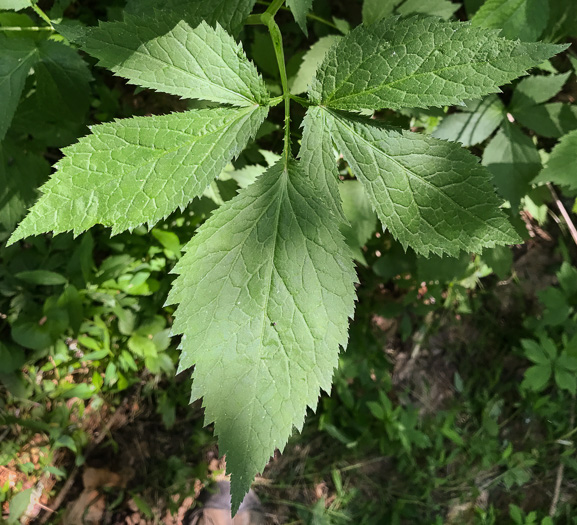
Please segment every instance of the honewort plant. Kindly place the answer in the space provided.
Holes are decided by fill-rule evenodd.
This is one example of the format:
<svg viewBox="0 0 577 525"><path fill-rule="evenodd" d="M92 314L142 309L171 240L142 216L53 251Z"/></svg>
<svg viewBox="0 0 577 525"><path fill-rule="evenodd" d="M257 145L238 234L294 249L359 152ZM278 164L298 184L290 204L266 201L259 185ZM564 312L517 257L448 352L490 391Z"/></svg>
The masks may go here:
<svg viewBox="0 0 577 525"><path fill-rule="evenodd" d="M499 87L566 48L559 45L506 40L496 30L428 17L387 17L355 29L330 47L308 89L307 99L289 94L281 32L274 18L284 1L274 0L264 13L250 15L254 0L224 0L214 3L172 0L163 10L142 15L127 10L122 20L67 34L106 68L140 86L217 105L163 116L140 117L94 126L91 134L68 148L49 181L41 189L43 194L13 234L9 243L47 231L81 233L96 224L110 226L113 234L145 224L151 226L199 196L252 139L274 105L285 104L284 148L279 161L215 212L188 243L175 271L178 275L167 302L178 305L172 333L182 335L180 372L194 367L192 399L203 398L207 423L213 422L231 477L234 512L257 474L277 447L283 448L294 427L302 428L307 407L316 408L320 388L329 391L340 348L346 345L349 318L353 316L356 279L352 256L337 226L345 220L340 199L336 151L342 155L361 184L383 225L405 246L421 254L451 255L519 242L518 236L501 211L488 171L461 145L387 126L386 122L361 116L360 111L452 105L500 91ZM271 98L263 79L233 37L244 22L268 26L278 65L284 94ZM298 161L293 156L290 127L292 101L307 107ZM286 2L303 30L311 0Z"/></svg>

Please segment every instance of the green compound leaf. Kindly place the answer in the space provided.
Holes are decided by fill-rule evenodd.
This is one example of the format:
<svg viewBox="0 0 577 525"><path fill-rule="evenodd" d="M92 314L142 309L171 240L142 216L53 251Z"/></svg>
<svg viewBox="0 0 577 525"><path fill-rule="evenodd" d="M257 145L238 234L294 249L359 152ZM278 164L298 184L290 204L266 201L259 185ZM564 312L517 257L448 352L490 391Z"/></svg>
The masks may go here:
<svg viewBox="0 0 577 525"><path fill-rule="evenodd" d="M10 125L18 104L27 77L32 67L38 60L38 50L36 41L32 38L10 38L0 33L0 99L2 106L0 113L0 140L3 139Z"/></svg>
<svg viewBox="0 0 577 525"><path fill-rule="evenodd" d="M459 142L464 146L472 146L484 141L495 131L505 116L505 107L496 95L490 95L481 100L471 101L467 101L461 112L456 112L444 117L440 124L434 131L432 136L441 139Z"/></svg>
<svg viewBox="0 0 577 525"><path fill-rule="evenodd" d="M254 66L246 57L240 45L219 25L213 28L204 22L194 29L183 20L173 25L160 18L152 24L149 17L126 15L124 21L103 23L98 27L89 30L83 40L83 49L98 59L100 65L106 67L134 84L186 98L195 98L241 106L268 103L269 96L264 82Z"/></svg>
<svg viewBox="0 0 577 525"><path fill-rule="evenodd" d="M360 26L347 35L328 52L314 79L309 92L314 103L338 109L352 110L389 108L393 109L461 104L464 100L480 98L487 94L499 92L499 86L525 73L525 71L567 48L563 45L528 43L507 40L498 36L498 31L473 27L467 23L442 21L437 18L412 18L408 19L388 18L368 26Z"/></svg>
<svg viewBox="0 0 577 525"><path fill-rule="evenodd" d="M153 224L200 195L231 159L240 153L250 138L254 136L268 113L268 108L255 107L238 109L220 108L191 111L162 116L140 117L94 126L92 135L82 138L78 143L63 150L66 156L58 165L58 170L41 189L43 195L11 237L11 243L28 236L51 231L58 233L71 230L78 234L98 223L112 227L113 234L147 223Z"/></svg>
<svg viewBox="0 0 577 525"><path fill-rule="evenodd" d="M458 145L415 133L387 129L370 120L353 119L327 110L327 117L333 139L354 173L361 181L384 227L388 228L404 247L411 246L417 253L427 256L431 253L457 256L460 251L479 252L485 247L521 242L499 207L500 203L492 187L490 174L479 164L477 158Z"/></svg>
<svg viewBox="0 0 577 525"><path fill-rule="evenodd" d="M299 155L302 168L317 191L317 198L325 200L325 205L332 211L336 218L345 223L348 222L343 211L339 189L339 174L337 168L337 160L332 140L330 138L329 128L326 119L326 112L320 108L312 106L308 109L302 124L304 128Z"/></svg>
<svg viewBox="0 0 577 525"><path fill-rule="evenodd" d="M549 2L542 0L487 0L476 13L471 22L474 26L497 29L502 29L501 35L507 38L528 41L537 40L547 26L549 16Z"/></svg>
<svg viewBox="0 0 577 525"><path fill-rule="evenodd" d="M306 22L307 15L311 9L314 0L286 0L286 4L291 10L296 21L303 32L308 36L308 31L307 27Z"/></svg>
<svg viewBox="0 0 577 525"><path fill-rule="evenodd" d="M233 515L248 490L257 472L261 472L276 448L283 448L294 427L301 430L307 407L316 408L320 389L330 391L333 371L337 364L339 349L347 344L348 320L353 315L356 279L350 254L330 212L317 201L317 194L298 164L291 160L287 169L279 162L215 212L186 247L186 252L174 269L178 275L167 303L178 303L173 333L183 334L180 371L195 366L191 399L204 398L205 423L214 422L221 454L226 454L227 468L231 474Z"/></svg>
<svg viewBox="0 0 577 525"><path fill-rule="evenodd" d="M235 35L240 31L246 18L252 10L256 0L213 0L209 1L203 0L128 0L125 11L130 14L139 15L146 13L148 17L157 16L177 22L183 20L193 27L204 21L214 27L217 22L227 31Z"/></svg>
<svg viewBox="0 0 577 525"><path fill-rule="evenodd" d="M562 137L552 151L545 167L534 180L534 182L551 182L577 190L577 129Z"/></svg>

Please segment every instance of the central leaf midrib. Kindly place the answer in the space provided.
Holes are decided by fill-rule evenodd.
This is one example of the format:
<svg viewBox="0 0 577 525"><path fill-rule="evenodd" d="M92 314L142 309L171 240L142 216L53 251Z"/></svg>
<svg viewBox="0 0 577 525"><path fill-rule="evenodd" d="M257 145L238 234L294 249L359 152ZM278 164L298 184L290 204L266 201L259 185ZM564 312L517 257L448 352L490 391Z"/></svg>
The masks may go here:
<svg viewBox="0 0 577 525"><path fill-rule="evenodd" d="M159 151L158 155L150 159L144 160L142 163L133 165L129 170L123 172L124 176L132 174L145 166L157 163L162 159L171 154L175 153L188 146L192 146L201 139L213 134L216 134L231 127L257 108L247 108L246 112L243 108L238 116L213 130L202 135L193 135L191 139L181 142L179 146L171 149L160 149L150 146L129 143L129 145L150 150ZM210 150L206 155L202 156L196 164L198 167L202 164L210 152ZM212 148L213 149L225 133L218 136L218 140L214 141ZM154 119L154 117L139 117L147 119ZM110 134L114 138L121 138L114 134ZM100 172L109 176L110 172ZM170 132L175 130L166 130Z"/></svg>

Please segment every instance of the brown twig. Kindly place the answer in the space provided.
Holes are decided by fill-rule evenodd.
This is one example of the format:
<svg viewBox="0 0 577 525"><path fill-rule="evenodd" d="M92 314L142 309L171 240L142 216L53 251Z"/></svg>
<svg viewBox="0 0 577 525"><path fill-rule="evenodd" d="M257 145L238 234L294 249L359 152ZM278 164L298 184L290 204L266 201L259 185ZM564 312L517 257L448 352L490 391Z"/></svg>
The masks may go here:
<svg viewBox="0 0 577 525"><path fill-rule="evenodd" d="M574 242L577 246L577 230L570 216L562 202L560 200L556 191L554 187L551 183L546 183L556 204L568 228Z"/></svg>
<svg viewBox="0 0 577 525"><path fill-rule="evenodd" d="M549 511L549 515L552 519L554 517L557 511L558 503L560 498L561 488L563 480L564 474L564 464L560 463L558 467L557 472L554 493ZM574 395L573 398L570 416L570 428L574 427L575 421L575 412L576 398Z"/></svg>
<svg viewBox="0 0 577 525"><path fill-rule="evenodd" d="M39 525L44 525L52 517L51 514L57 511L62 504L75 482L78 474L79 468L75 466L50 508L44 508L48 512L42 516L39 521ZM85 454L85 458L88 458L94 450L104 439L112 428L122 417L125 411L123 407L119 407L113 415L100 433L88 447Z"/></svg>

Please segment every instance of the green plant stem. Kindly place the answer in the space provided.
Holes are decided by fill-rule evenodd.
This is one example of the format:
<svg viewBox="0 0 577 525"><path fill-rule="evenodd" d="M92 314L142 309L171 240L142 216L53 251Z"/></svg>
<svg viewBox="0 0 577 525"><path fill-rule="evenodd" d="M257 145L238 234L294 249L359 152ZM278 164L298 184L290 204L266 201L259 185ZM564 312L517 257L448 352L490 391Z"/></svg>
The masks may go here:
<svg viewBox="0 0 577 525"><path fill-rule="evenodd" d="M309 13L305 16L310 19L326 25L334 29L339 30L337 26L332 22L325 19L313 13ZM257 4L265 6L269 6L272 5L268 2L263 0L257 0ZM284 11L289 11L291 10L283 5L280 9Z"/></svg>
<svg viewBox="0 0 577 525"><path fill-rule="evenodd" d="M285 161L285 165L288 165L290 154L290 92L289 92L284 53L282 35L279 27L274 18L274 17L284 2L284 0L274 0L267 9L261 16L261 20L268 27L277 60L280 75L285 107L284 147L283 154Z"/></svg>
<svg viewBox="0 0 577 525"><path fill-rule="evenodd" d="M263 22L260 14L250 14L245 21L245 25L263 25Z"/></svg>
<svg viewBox="0 0 577 525"><path fill-rule="evenodd" d="M49 25L52 30L53 28L52 23L50 19L43 10L34 3L32 3L32 7L35 12Z"/></svg>
<svg viewBox="0 0 577 525"><path fill-rule="evenodd" d="M296 95L290 94L290 98L304 107L309 107L311 104L309 100L307 99Z"/></svg>

